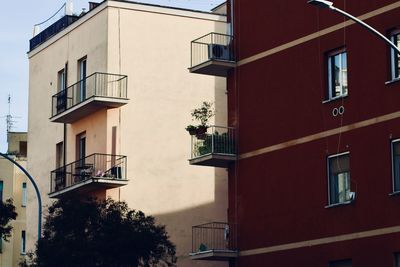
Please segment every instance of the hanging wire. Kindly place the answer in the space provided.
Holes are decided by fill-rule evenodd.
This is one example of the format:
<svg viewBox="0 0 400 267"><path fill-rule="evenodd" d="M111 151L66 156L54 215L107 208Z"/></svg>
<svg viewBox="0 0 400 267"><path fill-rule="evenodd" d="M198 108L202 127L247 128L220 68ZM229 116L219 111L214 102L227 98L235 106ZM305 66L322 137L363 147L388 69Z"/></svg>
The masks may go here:
<svg viewBox="0 0 400 267"><path fill-rule="evenodd" d="M35 24L34 26L39 26L49 21L57 15L60 11L66 7L66 3L65 3L60 7L62 8L60 8L50 17L44 21L40 23Z"/></svg>
<svg viewBox="0 0 400 267"><path fill-rule="evenodd" d="M317 61L317 66L319 74L319 87L320 99L325 99L325 92L324 88L325 88L323 79L324 73L323 74L324 66L324 59L322 55L320 28L320 11L321 10L317 9L315 10L317 17L317 28L318 36L317 41L318 39L317 48L318 53L317 51L318 56ZM326 121L324 109L324 107L322 104L321 108L322 126L323 130L327 129L326 128ZM325 142L325 150L328 151L328 137L324 138Z"/></svg>
<svg viewBox="0 0 400 267"><path fill-rule="evenodd" d="M342 131L344 116L345 112L342 112L344 113L340 115L340 124L338 140L337 149L337 153L341 152L340 151L340 148L342 136ZM346 47L346 19L347 18L343 17L343 47ZM347 52L346 53L346 75L347 91L347 95L348 93L348 70L347 72L348 67ZM345 107L344 106L344 97L342 97L341 100L341 106ZM348 11L346 9L346 0L344 0L344 11ZM342 87L343 85L343 74L339 74L342 75Z"/></svg>

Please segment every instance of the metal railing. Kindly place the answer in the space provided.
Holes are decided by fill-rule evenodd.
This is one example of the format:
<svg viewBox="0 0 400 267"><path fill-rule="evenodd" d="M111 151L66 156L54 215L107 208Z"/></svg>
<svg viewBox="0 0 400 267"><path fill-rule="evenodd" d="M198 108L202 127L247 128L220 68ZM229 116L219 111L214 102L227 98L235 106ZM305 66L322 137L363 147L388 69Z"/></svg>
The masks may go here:
<svg viewBox="0 0 400 267"><path fill-rule="evenodd" d="M196 66L210 60L234 61L234 56L232 47L233 43L233 36L223 34L215 33L210 33L195 40L191 42L191 67Z"/></svg>
<svg viewBox="0 0 400 267"><path fill-rule="evenodd" d="M210 251L237 251L236 236L236 228L235 224L230 224L222 222L213 222L192 227L192 253L198 253Z"/></svg>
<svg viewBox="0 0 400 267"><path fill-rule="evenodd" d="M126 156L96 153L59 168L51 172L50 183L50 193L53 193L82 182L83 182L92 178L96 178L116 180L126 180L126 174L127 160Z"/></svg>
<svg viewBox="0 0 400 267"><path fill-rule="evenodd" d="M191 154L192 158L194 158L210 154L236 155L235 139L235 133L234 128L228 127L210 126L205 133L198 133L192 136Z"/></svg>
<svg viewBox="0 0 400 267"><path fill-rule="evenodd" d="M96 72L52 96L52 116L55 116L90 98L95 96L127 99L127 75L121 75Z"/></svg>
<svg viewBox="0 0 400 267"><path fill-rule="evenodd" d="M66 15L61 18L42 31L30 40L30 50L32 50L55 35L60 32L79 19L79 16L74 16Z"/></svg>

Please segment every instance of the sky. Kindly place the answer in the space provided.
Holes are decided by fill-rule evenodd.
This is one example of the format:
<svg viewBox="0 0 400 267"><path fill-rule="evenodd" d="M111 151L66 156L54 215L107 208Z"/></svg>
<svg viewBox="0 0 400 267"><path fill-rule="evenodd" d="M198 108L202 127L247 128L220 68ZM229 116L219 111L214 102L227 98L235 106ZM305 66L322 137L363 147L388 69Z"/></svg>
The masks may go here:
<svg viewBox="0 0 400 267"><path fill-rule="evenodd" d="M28 90L29 70L27 54L29 47L29 40L32 38L34 25L44 21L51 16L64 4L65 0L36 0L32 1L14 0L12 1L4 1L1 4L2 13L0 17L0 152L6 152L7 148L6 135L6 116L9 110L8 99L9 94L11 98L10 112L14 119L14 123L12 131L27 131L28 111ZM134 2L139 2L207 11L225 1L223 0L138 0ZM88 4L89 0L73 0L74 12L79 13L84 8L88 9ZM99 0L90 0L94 2L102 2ZM50 101L50 99L46 99L43 101Z"/></svg>

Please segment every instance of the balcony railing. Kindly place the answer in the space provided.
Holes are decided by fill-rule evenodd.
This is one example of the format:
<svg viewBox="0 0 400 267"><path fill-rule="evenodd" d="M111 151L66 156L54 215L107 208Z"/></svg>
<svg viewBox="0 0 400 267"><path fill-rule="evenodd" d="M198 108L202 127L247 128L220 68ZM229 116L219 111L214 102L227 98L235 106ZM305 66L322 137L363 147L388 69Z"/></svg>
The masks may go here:
<svg viewBox="0 0 400 267"><path fill-rule="evenodd" d="M126 156L103 154L98 154L96 153L59 168L51 172L50 190L50 194L61 191L79 184L83 184L88 181L94 179L106 182L106 186L116 187L108 181L127 181L126 172L127 161Z"/></svg>
<svg viewBox="0 0 400 267"><path fill-rule="evenodd" d="M75 16L65 15L65 16L61 18L52 24L34 37L30 40L30 50L32 50L49 39L53 36L60 32L79 19L79 16Z"/></svg>
<svg viewBox="0 0 400 267"><path fill-rule="evenodd" d="M236 225L222 222L213 222L192 227L192 251L191 255L192 259L203 260L227 260L230 258L237 257L236 230L237 232Z"/></svg>
<svg viewBox="0 0 400 267"><path fill-rule="evenodd" d="M235 130L231 127L210 126L205 133L200 134L192 135L192 139L191 154L190 164L194 165L198 165L220 167L226 167L231 162L236 160Z"/></svg>
<svg viewBox="0 0 400 267"><path fill-rule="evenodd" d="M216 33L210 33L195 40L191 42L191 64L190 71L194 73L206 74L210 75L221 76L227 76L227 71L231 68L235 66L235 61L232 47L233 43L233 37L229 35L222 34Z"/></svg>
<svg viewBox="0 0 400 267"><path fill-rule="evenodd" d="M109 106L118 106L124 104L127 97L127 76L123 75L120 75L97 72L74 84L52 96L52 118L68 111L87 100L94 100L97 96L99 102L103 102ZM71 118L67 118L66 121L62 120L55 120L58 122L69 122L83 114L82 111ZM92 112L93 108L90 109Z"/></svg>

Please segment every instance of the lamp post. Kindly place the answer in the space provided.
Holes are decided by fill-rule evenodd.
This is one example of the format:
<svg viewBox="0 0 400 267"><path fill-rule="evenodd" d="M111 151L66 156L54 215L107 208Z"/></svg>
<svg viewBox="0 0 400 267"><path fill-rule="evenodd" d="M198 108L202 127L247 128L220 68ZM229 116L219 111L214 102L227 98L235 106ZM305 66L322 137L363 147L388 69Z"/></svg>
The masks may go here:
<svg viewBox="0 0 400 267"><path fill-rule="evenodd" d="M342 10L333 6L333 2L324 0L309 0L307 3L315 6L319 8L327 8L344 16L354 21L362 26L375 35L383 40L388 44L400 55L400 51L398 47L386 37L375 29L361 20Z"/></svg>
<svg viewBox="0 0 400 267"><path fill-rule="evenodd" d="M42 205L41 196L38 188L34 180L28 172L17 162L13 159L11 158L7 155L0 152L0 156L1 156L8 160L18 167L29 179L33 185L37 196L38 202L38 239L39 241L41 237L42 217Z"/></svg>

